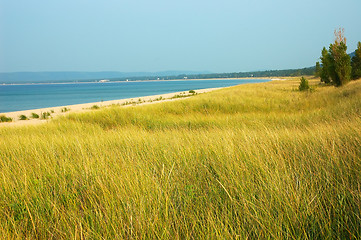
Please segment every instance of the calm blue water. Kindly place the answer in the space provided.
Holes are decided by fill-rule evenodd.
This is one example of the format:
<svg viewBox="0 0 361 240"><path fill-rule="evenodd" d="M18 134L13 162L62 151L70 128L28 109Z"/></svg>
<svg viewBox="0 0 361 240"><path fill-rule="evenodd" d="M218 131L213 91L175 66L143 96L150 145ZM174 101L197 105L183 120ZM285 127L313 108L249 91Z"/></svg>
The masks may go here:
<svg viewBox="0 0 361 240"><path fill-rule="evenodd" d="M240 84L262 82L269 81L264 79L256 80L233 80L191 80L169 81L141 81L137 82L93 83L55 84L23 85L0 85L0 113L41 108L60 106L93 102L139 97L144 96L155 95L167 93L200 89L232 86Z"/></svg>

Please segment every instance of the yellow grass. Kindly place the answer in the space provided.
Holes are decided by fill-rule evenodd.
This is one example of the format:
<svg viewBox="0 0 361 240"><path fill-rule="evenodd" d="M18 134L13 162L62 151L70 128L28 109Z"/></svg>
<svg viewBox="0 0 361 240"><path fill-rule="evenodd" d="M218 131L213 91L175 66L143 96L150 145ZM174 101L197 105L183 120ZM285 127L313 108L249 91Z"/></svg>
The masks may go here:
<svg viewBox="0 0 361 240"><path fill-rule="evenodd" d="M317 81L311 81L314 90L306 93L297 91L299 80L293 80L236 86L178 101L129 108L115 107L71 115L57 119L43 125L7 128L0 128L0 235L5 238L22 239L27 238L82 239L244 239L249 238L292 239L361 238L360 210L361 202L361 81L355 81L342 88L319 85Z"/></svg>

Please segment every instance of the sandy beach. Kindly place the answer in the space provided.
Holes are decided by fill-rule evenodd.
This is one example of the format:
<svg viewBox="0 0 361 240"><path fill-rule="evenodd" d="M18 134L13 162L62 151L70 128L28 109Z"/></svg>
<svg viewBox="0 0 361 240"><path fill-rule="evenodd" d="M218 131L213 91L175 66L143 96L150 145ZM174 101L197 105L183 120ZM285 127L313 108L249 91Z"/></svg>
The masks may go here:
<svg viewBox="0 0 361 240"><path fill-rule="evenodd" d="M53 107L27 110L11 112L4 113L0 113L0 115L4 115L13 119L13 122L1 122L0 126L11 126L30 125L46 123L46 122L59 116L65 115L70 113L95 110L93 109L99 107L99 108L114 105L120 105L124 107L144 105L147 104L151 104L168 101L173 101L182 99L192 96L189 92L182 91L184 92L176 92L157 95L148 96L132 98L115 100L106 101L100 102L95 102L80 104ZM33 112L34 113L42 117L42 113L50 113L50 117L47 119L31 118ZM206 88L208 89L193 90L198 94L204 93L216 90L222 88ZM30 120L20 120L18 116L25 115ZM182 96L177 98L176 96Z"/></svg>

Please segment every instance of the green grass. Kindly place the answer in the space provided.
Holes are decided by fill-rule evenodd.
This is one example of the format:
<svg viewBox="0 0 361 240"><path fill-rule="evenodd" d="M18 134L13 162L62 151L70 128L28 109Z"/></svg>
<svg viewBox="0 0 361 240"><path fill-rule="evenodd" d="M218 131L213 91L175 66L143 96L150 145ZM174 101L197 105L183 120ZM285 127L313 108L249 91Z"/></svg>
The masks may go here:
<svg viewBox="0 0 361 240"><path fill-rule="evenodd" d="M298 92L299 80L243 85L196 96L178 101L126 108L115 106L59 118L42 125L22 127L0 128L0 237L18 239L76 239L255 239L353 239L361 238L361 189L361 81L355 81L341 88L314 86L314 92Z"/></svg>

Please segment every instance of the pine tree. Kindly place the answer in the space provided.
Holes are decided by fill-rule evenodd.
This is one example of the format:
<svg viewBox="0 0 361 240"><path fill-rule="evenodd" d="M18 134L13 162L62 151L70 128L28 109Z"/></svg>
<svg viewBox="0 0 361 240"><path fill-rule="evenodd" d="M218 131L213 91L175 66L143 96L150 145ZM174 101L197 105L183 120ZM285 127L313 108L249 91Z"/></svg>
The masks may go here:
<svg viewBox="0 0 361 240"><path fill-rule="evenodd" d="M310 88L309 85L308 80L303 77L300 79L300 81L299 90L301 91L305 91L309 89Z"/></svg>
<svg viewBox="0 0 361 240"><path fill-rule="evenodd" d="M341 86L345 84L350 80L351 74L351 61L350 56L346 53L347 49L346 43L346 39L344 36L344 30L340 28L339 31L335 30L335 38L336 38L334 43L330 45L329 52L330 60L329 75L331 78L333 83L337 86Z"/></svg>
<svg viewBox="0 0 361 240"><path fill-rule="evenodd" d="M358 46L355 52L355 56L352 57L351 65L352 67L352 79L356 79L361 78L361 42L358 42Z"/></svg>
<svg viewBox="0 0 361 240"><path fill-rule="evenodd" d="M329 71L330 65L330 57L328 52L326 48L324 47L322 51L322 56L320 57L322 65L321 71L320 74L321 82L328 83L330 83L331 80L330 79Z"/></svg>
<svg viewBox="0 0 361 240"><path fill-rule="evenodd" d="M319 62L316 62L315 69L315 77L320 77L322 68L321 67Z"/></svg>

